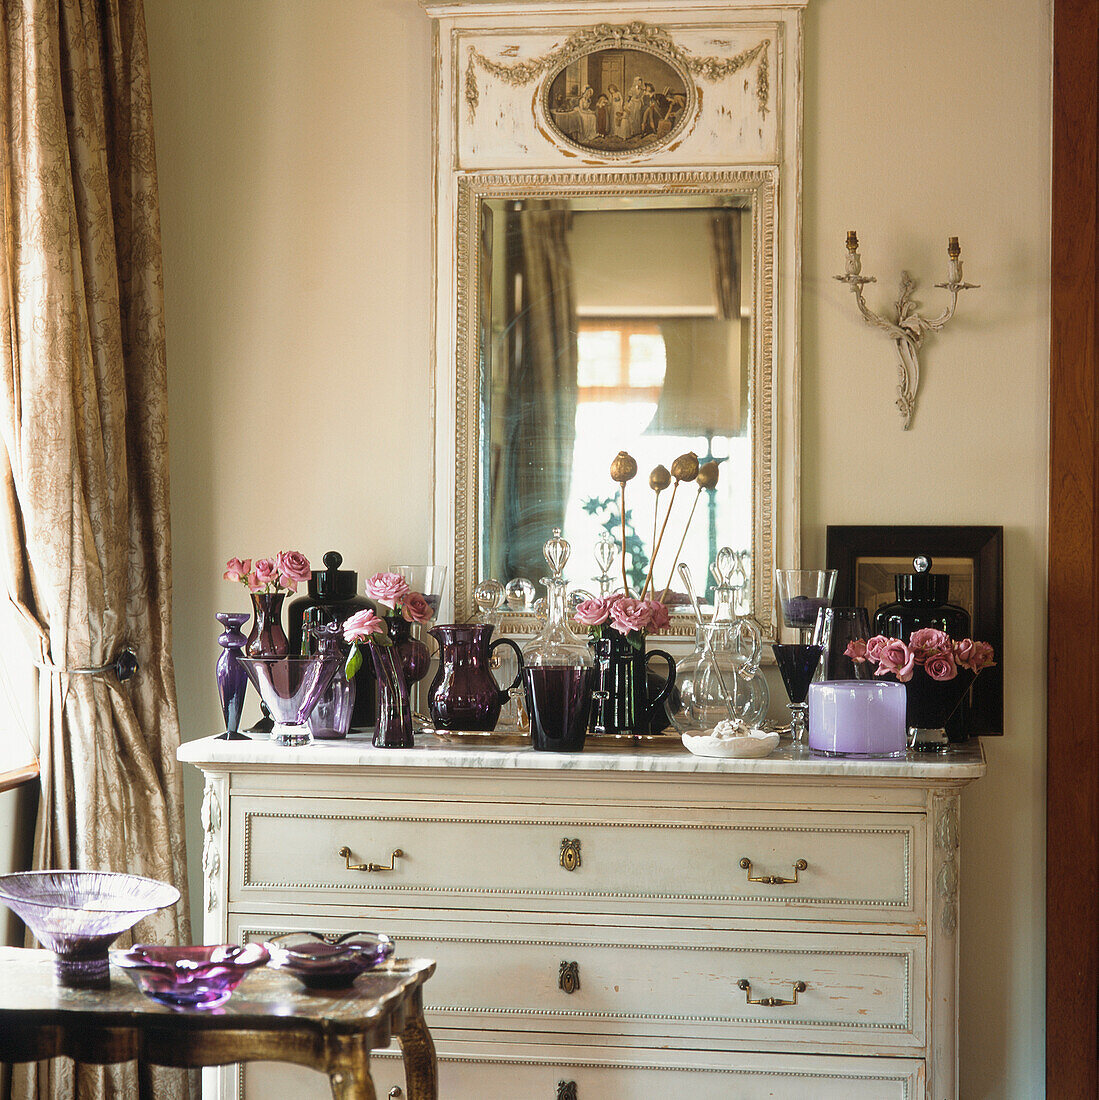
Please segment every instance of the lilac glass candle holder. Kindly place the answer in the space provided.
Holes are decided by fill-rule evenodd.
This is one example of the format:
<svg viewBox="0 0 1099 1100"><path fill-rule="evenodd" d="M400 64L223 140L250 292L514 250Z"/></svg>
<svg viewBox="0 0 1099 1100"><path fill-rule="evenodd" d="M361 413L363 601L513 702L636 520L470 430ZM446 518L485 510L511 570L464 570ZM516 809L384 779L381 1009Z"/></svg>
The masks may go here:
<svg viewBox="0 0 1099 1100"><path fill-rule="evenodd" d="M225 1003L249 970L267 963L270 957L267 947L257 944L233 945L163 946L138 944L125 951L111 951L111 962L126 971L137 987L155 1002L174 1008L214 1009Z"/></svg>
<svg viewBox="0 0 1099 1100"><path fill-rule="evenodd" d="M825 681L810 684L808 696L809 716L808 742L811 752L834 757L904 757L907 745L906 708L906 692L903 684L886 681Z"/></svg>

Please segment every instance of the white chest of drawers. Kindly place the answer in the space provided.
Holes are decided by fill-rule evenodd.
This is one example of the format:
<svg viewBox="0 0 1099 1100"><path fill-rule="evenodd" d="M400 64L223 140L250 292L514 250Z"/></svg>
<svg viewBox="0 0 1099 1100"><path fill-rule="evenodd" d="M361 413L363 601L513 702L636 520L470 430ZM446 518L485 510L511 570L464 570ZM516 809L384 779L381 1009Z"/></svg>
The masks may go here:
<svg viewBox="0 0 1099 1100"><path fill-rule="evenodd" d="M357 737L303 749L209 739L182 745L179 755L204 771L204 939L209 942L261 939L280 931L379 928L398 938L401 952L437 958L439 970L425 989L426 1014L439 1050L441 1095L447 1100L607 1100L688 1096L938 1100L957 1096L958 792L985 771L979 746L942 760L847 762L816 760L709 761L691 757L677 746L557 757L525 750L425 746L385 752ZM220 1098L327 1095L324 1080L305 1071L260 1064L206 1073L206 1094ZM384 1052L374 1059L379 1096L401 1097L400 1059Z"/></svg>

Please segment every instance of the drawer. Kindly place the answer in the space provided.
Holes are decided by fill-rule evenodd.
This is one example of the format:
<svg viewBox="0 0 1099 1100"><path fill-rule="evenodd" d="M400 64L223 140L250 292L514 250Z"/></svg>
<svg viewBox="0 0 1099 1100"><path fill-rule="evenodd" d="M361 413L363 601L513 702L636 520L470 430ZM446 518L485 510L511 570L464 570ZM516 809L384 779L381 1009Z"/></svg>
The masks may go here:
<svg viewBox="0 0 1099 1100"><path fill-rule="evenodd" d="M487 805L352 799L295 799L240 795L231 798L231 830L244 844L234 847L230 873L231 901L253 906L285 903L362 904L565 912L692 914L759 920L844 921L890 925L902 931L922 931L925 879L925 818L922 814L803 811L643 810L618 806L564 809L503 804Z"/></svg>
<svg viewBox="0 0 1099 1100"><path fill-rule="evenodd" d="M924 1094L924 1062L912 1059L825 1057L807 1055L709 1054L700 1052L632 1051L569 1048L556 1052L545 1047L508 1051L509 1044L445 1042L438 1043L440 1095L445 1100L553 1100L569 1096L579 1100L724 1100L854 1100L916 1100ZM276 1063L255 1063L243 1067L245 1100L268 1100L272 1097L292 1096L299 1100L326 1100L330 1095L325 1079L318 1073ZM407 1099L402 1063L397 1051L374 1052L371 1069L378 1098Z"/></svg>
<svg viewBox="0 0 1099 1100"><path fill-rule="evenodd" d="M924 1048L926 1031L926 940L912 936L762 932L708 932L688 929L621 926L556 926L418 919L395 915L385 918L383 930L397 940L398 954L437 959L437 971L423 989L428 1026L563 1035L652 1037L687 1045L713 1040L752 1050L905 1054ZM303 925L302 918L286 922L261 916L232 916L229 925L230 942L252 941ZM354 922L323 917L312 931L351 931Z"/></svg>

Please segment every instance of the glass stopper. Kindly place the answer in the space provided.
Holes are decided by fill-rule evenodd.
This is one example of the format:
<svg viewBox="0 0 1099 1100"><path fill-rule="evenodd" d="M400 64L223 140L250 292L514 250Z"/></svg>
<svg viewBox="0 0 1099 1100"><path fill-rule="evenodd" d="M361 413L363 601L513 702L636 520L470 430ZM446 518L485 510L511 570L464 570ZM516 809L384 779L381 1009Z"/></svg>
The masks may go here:
<svg viewBox="0 0 1099 1100"><path fill-rule="evenodd" d="M570 544L561 537L562 533L560 528L554 528L550 539L544 544L543 551L545 559L550 567L553 575L552 579L559 582L562 578L562 572L571 552Z"/></svg>
<svg viewBox="0 0 1099 1100"><path fill-rule="evenodd" d="M505 599L505 593L504 586L497 579L489 578L478 583L475 587L473 595L475 604L478 610L482 615L497 611L503 606Z"/></svg>
<svg viewBox="0 0 1099 1100"><path fill-rule="evenodd" d="M596 543L595 550L595 562L604 575L608 574L616 561L618 554L618 545L616 540L610 532L604 529Z"/></svg>
<svg viewBox="0 0 1099 1100"><path fill-rule="evenodd" d="M519 577L511 580L505 587L505 595L507 606L513 610L522 610L531 606L535 596L535 585L527 578Z"/></svg>
<svg viewBox="0 0 1099 1100"><path fill-rule="evenodd" d="M913 560L914 569L916 573L929 573L932 568L933 562L931 557L926 555L918 555Z"/></svg>

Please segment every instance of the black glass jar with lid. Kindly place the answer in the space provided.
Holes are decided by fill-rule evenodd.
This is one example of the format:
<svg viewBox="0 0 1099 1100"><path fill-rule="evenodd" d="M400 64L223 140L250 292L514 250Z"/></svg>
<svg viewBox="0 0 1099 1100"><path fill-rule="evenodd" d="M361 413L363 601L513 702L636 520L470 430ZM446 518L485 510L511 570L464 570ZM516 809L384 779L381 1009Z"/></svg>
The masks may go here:
<svg viewBox="0 0 1099 1100"><path fill-rule="evenodd" d="M366 609L378 610L375 603L357 592L358 576L356 570L342 570L343 556L334 550L323 555L324 570L314 570L308 584L308 594L297 597L290 604L288 610L288 631L290 654L302 653L303 620L313 608L317 612L309 616L311 620L319 623L342 622L359 611ZM355 678L356 695L351 720L351 728L364 728L373 726L375 721L375 688L373 670L370 661L364 661Z"/></svg>
<svg viewBox="0 0 1099 1100"><path fill-rule="evenodd" d="M963 607L948 603L949 575L932 573L933 561L929 555L917 555L913 561L914 572L894 575L895 602L883 605L875 612L873 625L874 633L907 641L915 630L931 627L943 631L957 641L970 635L970 617Z"/></svg>

